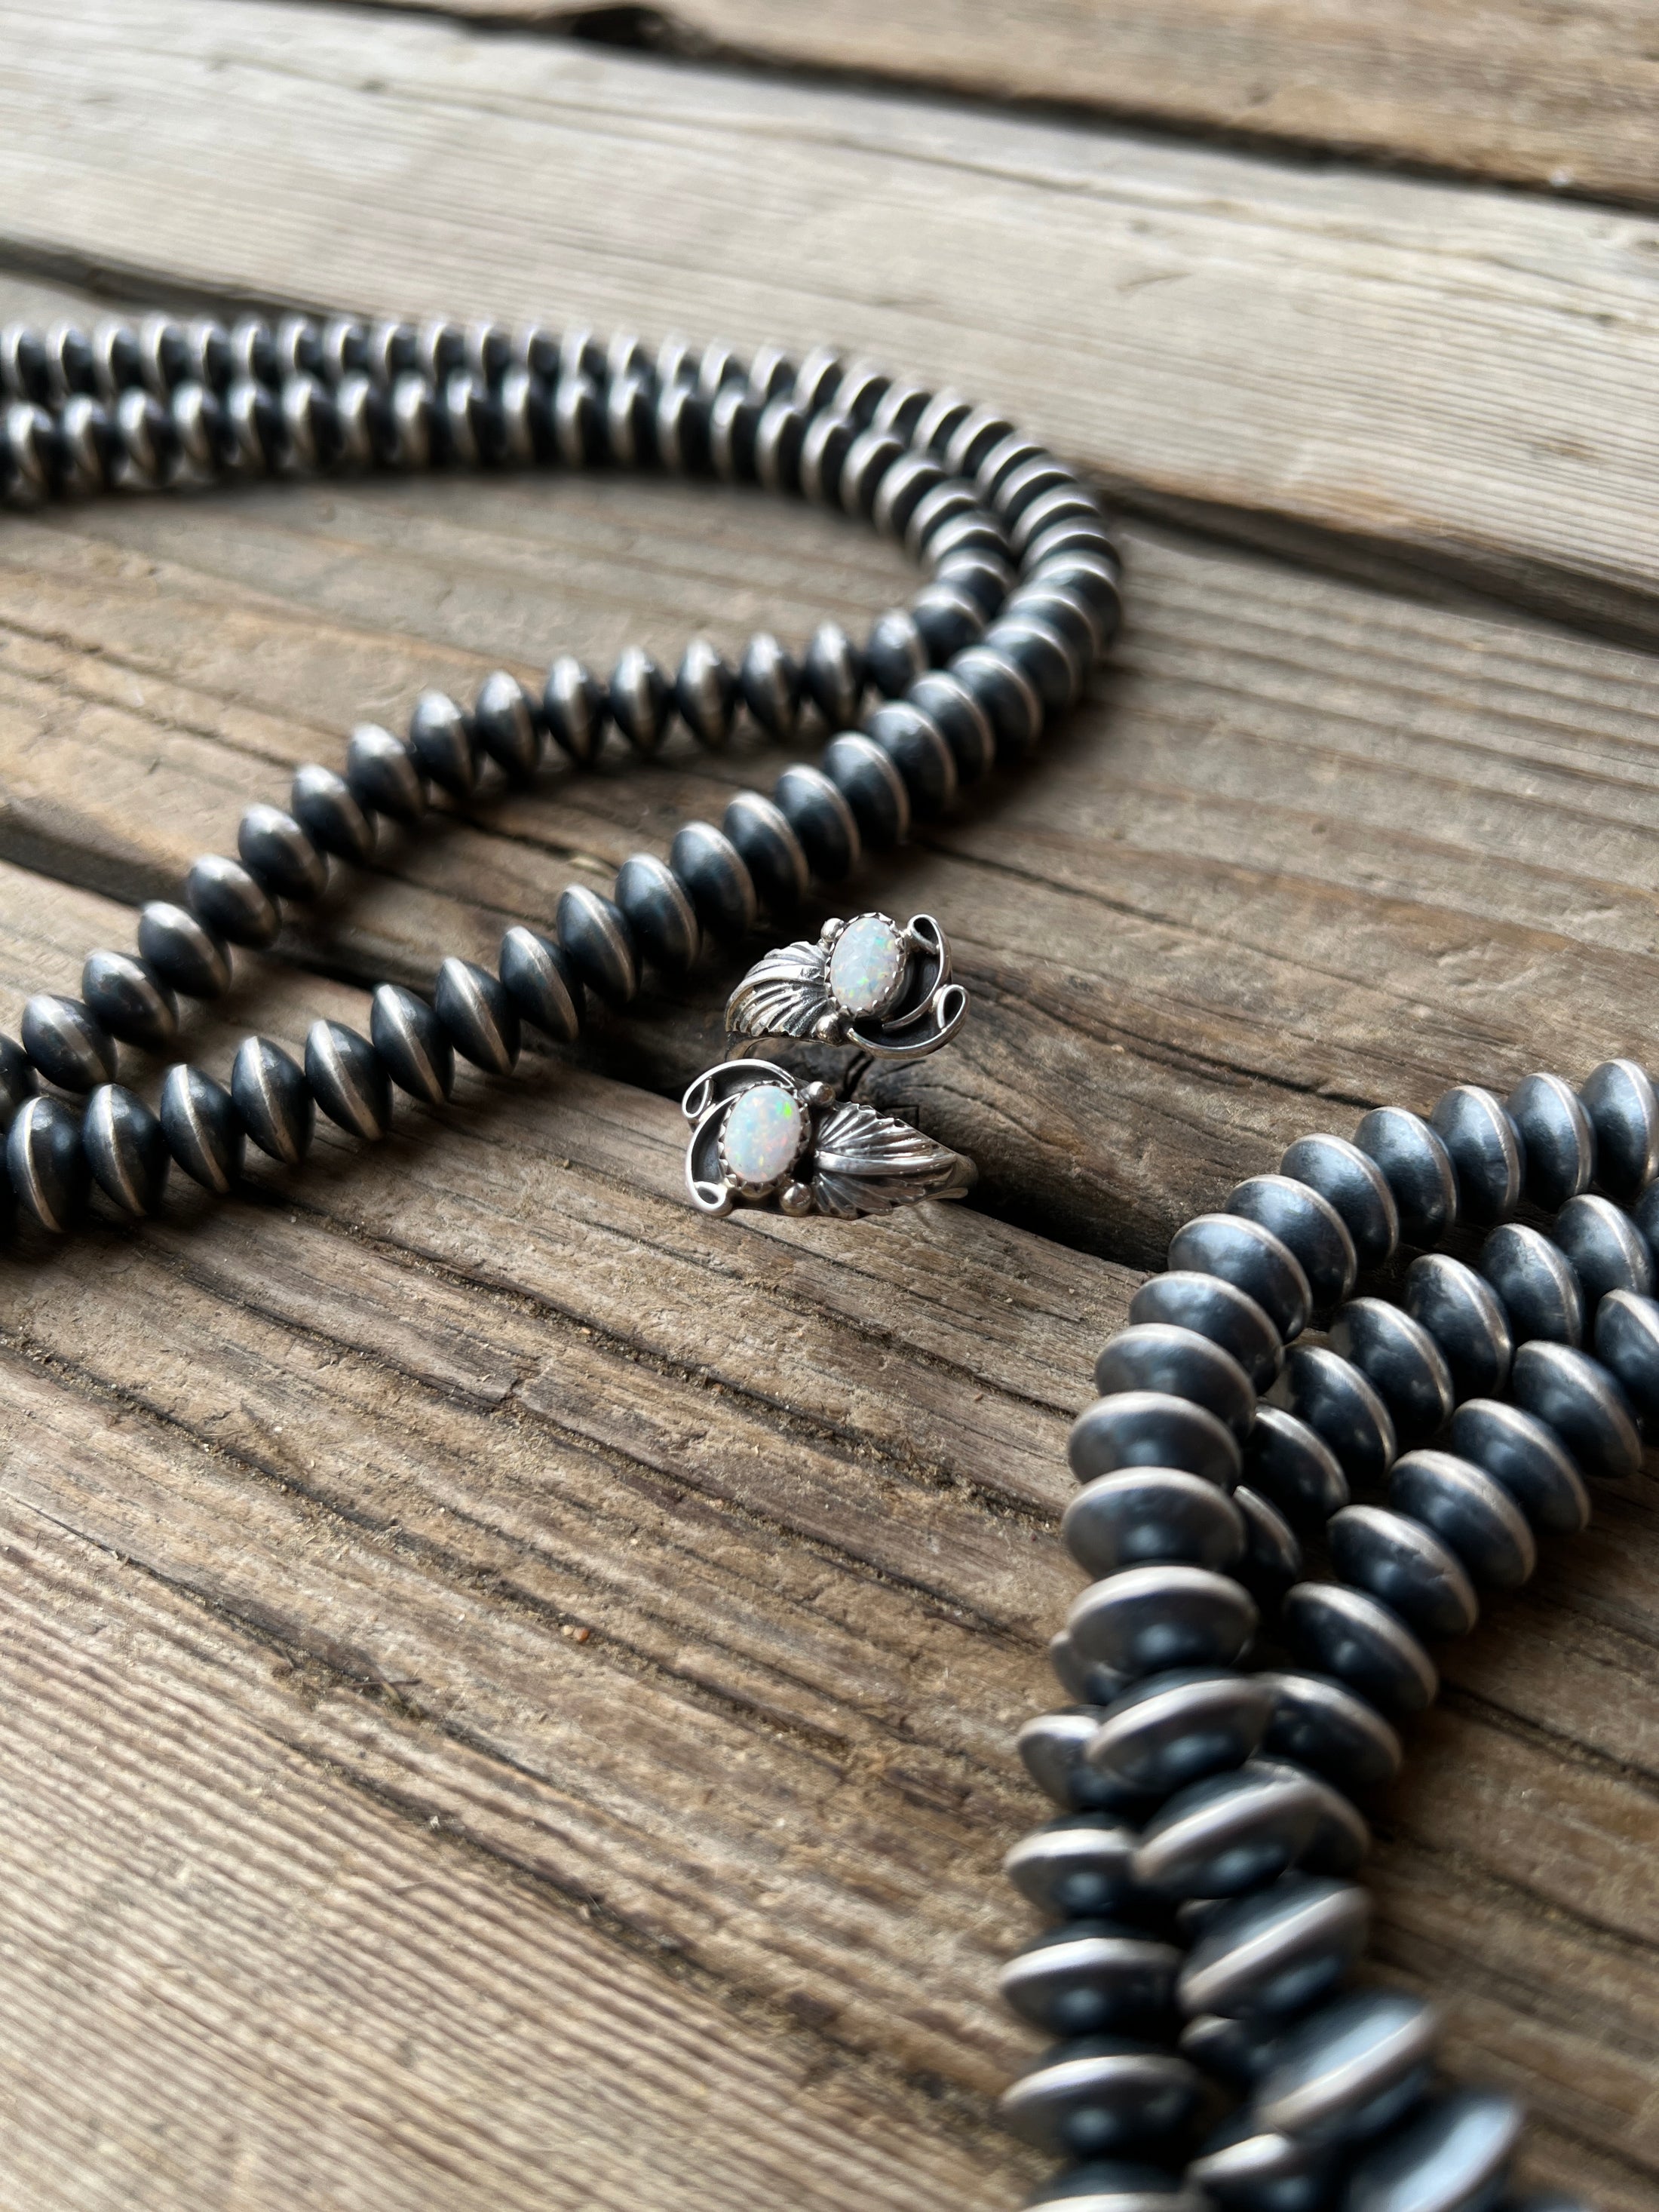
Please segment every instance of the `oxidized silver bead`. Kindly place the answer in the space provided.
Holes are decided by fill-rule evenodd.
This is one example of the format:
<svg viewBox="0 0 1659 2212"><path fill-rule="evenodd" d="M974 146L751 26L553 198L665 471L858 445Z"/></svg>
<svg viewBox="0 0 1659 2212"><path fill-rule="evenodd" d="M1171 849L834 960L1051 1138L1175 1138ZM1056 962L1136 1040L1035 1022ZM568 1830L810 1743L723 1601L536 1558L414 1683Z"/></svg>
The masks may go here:
<svg viewBox="0 0 1659 2212"><path fill-rule="evenodd" d="M246 1134L230 1093L202 1069L178 1063L167 1070L160 1095L159 1116L172 1157L190 1176L219 1195L226 1194L240 1177Z"/></svg>
<svg viewBox="0 0 1659 2212"><path fill-rule="evenodd" d="M246 1131L259 1148L286 1166L297 1165L309 1148L314 1127L314 1099L302 1068L271 1040L250 1036L239 1046L232 1067L231 1096Z"/></svg>
<svg viewBox="0 0 1659 2212"><path fill-rule="evenodd" d="M169 1160L168 1146L161 1122L140 1098L123 1086L108 1083L90 1094L82 1121L81 1139L92 1176L112 1201L128 1214L142 1218L152 1212L160 1199Z"/></svg>
<svg viewBox="0 0 1659 2212"><path fill-rule="evenodd" d="M178 1031L178 1006L173 993L140 962L125 954L95 951L84 963L82 977L82 1000L98 1024L110 1035L121 1041L151 1050L160 1050L173 1042Z"/></svg>

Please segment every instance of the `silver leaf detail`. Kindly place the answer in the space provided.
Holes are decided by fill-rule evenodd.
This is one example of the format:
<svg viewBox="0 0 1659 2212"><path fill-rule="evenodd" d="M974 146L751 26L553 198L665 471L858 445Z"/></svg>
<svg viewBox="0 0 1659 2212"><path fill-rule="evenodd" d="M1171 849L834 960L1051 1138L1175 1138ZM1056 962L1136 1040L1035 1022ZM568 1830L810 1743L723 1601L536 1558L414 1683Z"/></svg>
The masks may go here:
<svg viewBox="0 0 1659 2212"><path fill-rule="evenodd" d="M775 950L751 969L731 995L725 1017L727 1036L759 1037L775 1035L802 1039L814 1035L826 1015L835 1018L837 1011L828 989L828 948L820 942L800 940Z"/></svg>
<svg viewBox="0 0 1659 2212"><path fill-rule="evenodd" d="M828 1114L818 1127L814 1150L811 1188L817 1206L822 1213L844 1218L877 1212L936 1194L959 1195L972 1169L956 1152L927 1137L908 1124L857 1103L843 1103Z"/></svg>

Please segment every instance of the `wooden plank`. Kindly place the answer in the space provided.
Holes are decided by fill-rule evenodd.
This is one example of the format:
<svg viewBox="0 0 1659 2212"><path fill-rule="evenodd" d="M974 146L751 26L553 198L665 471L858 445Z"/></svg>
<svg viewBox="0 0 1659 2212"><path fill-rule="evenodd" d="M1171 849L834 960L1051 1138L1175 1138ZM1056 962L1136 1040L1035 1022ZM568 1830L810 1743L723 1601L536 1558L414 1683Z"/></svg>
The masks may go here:
<svg viewBox="0 0 1659 2212"><path fill-rule="evenodd" d="M302 1179L259 1170L245 1200L0 1261L0 1488L28 1634L6 1662L22 1669L31 1809L0 1927L21 1978L0 2017L29 2090L15 2129L46 2207L88 2124L77 2100L49 2112L27 2045L48 2001L82 2078L159 1990L191 2040L175 2085L117 2072L121 2177L163 2174L174 2096L216 2110L246 2098L247 2204L276 2204L304 2157L285 2055L315 2033L326 2046L302 2108L354 2066L320 2141L367 2198L444 2142L483 2204L587 2202L518 2147L539 2139L541 2014L514 1994L542 1976L585 2069L595 1983L627 1983L617 2047L650 2074L633 2153L665 2205L712 2203L705 2143L761 2144L749 2202L765 2203L771 2110L806 2069L863 2145L896 2144L891 2201L1006 2203L1029 2170L990 2128L986 2101L1024 2048L989 1997L994 1962L1021 1929L996 1861L1036 1808L1008 1749L1016 1720L1047 1697L1041 1645L1073 1581L1052 1539L1064 1426L1134 1278L967 1210L872 1226L693 1219L678 1191L678 1120L670 1103L550 1063L367 1154L330 1137ZM1580 2180L1593 2142L1600 2203L1621 2212L1650 2203L1659 2157L1641 2087L1659 2054L1651 1999L1654 1669L1659 1581L1649 1499L1607 1498L1597 1540L1570 1552L1448 1668L1450 1689L1384 1820L1380 1954L1386 1967L1451 1997L1461 2070L1512 2081L1541 2106L1538 2172ZM59 981L122 917L95 897L0 867L0 1023L27 980ZM615 2090L562 2102L559 2141L579 2178L611 2161ZM282 1038L315 1006L352 1012L349 987L273 974L250 1012ZM126 1705L87 1820L59 1812L118 1687ZM810 2136L808 2204L881 2203L866 2169L820 2159ZM62 1940L22 1939L45 1884L112 1904L70 1914ZM453 2028L405 2046L417 1975L443 1978ZM111 1884L106 1852L136 1825L160 1876ZM645 2034L670 2045L735 2015L689 2081ZM727 2047L758 2069L752 2105L724 2103ZM429 1882L438 1920L411 1924L389 1893ZM208 1886L203 1917L172 1908L178 1866ZM506 2118L477 2086L500 2059ZM349 1967L356 1949L382 1961L365 1990ZM355 2038L332 2022L339 2003L365 2009Z"/></svg>
<svg viewBox="0 0 1659 2212"><path fill-rule="evenodd" d="M0 2034L8 2076L0 2115L9 2200L19 2210L119 2204L137 2212L392 2203L411 2212L569 2207L826 2208L1006 2203L1012 2178L979 2143L943 2131L920 2099L837 2058L783 2008L736 2008L472 1845L459 1824L343 1778L291 1729L303 1673L272 1649L9 1498L0 1524L0 1579L8 1623L0 1657L9 1722L0 1747L7 1966Z"/></svg>
<svg viewBox="0 0 1659 2212"><path fill-rule="evenodd" d="M1311 1126L1348 1126L1360 1105L1391 1098L1425 1106L1453 1079L1510 1084L1538 1063L1579 1073L1613 1051L1643 1052L1659 1025L1654 937L1659 792L1651 664L1597 645L1419 605L1177 540L1134 538L1130 629L1096 702L1043 758L860 878L859 896L943 916L976 1000L964 1038L945 1059L873 1085L981 1161L989 1204L1068 1240L1151 1265L1181 1218ZM861 626L902 575L895 556L845 524L750 496L590 478L307 488L101 506L0 532L0 853L131 901L170 889L197 851L225 847L243 803L281 797L291 764L339 756L343 729L365 711L398 720L423 683L469 689L497 659L533 678L544 655L568 645L604 661L629 636L671 655L700 627L734 648L761 619L800 635L820 609ZM497 797L344 886L297 953L331 973L428 983L440 950L489 957L509 920L550 922L564 884L603 874L641 844L661 852L686 814L717 814L734 786L769 781L785 757L746 737L721 761L678 738L664 761L581 778L555 770L535 795ZM685 1004L659 998L595 1032L597 1063L674 1091L712 1057L738 956L706 965Z"/></svg>
<svg viewBox="0 0 1659 2212"><path fill-rule="evenodd" d="M1656 234L1646 219L1456 187L1289 165L835 88L780 85L399 16L308 9L301 40L288 8L173 0L147 11L141 37L112 0L13 0L0 82L0 254L32 267L367 310L583 317L809 343L830 337L1000 402L1139 502L1226 510L1237 527L1341 532L1602 628L1653 637L1659 446L1650 410L1659 317L1647 272Z"/></svg>
<svg viewBox="0 0 1659 2212"><path fill-rule="evenodd" d="M766 0L678 0L664 9L604 11L546 0L383 0L383 4L556 33L618 37L694 58L875 76L1002 103L1018 101L1294 148L1316 148L1650 204L1659 195L1659 74L1649 42L1650 18L1638 0L1589 0L1566 15L1536 0L1492 0L1451 10L1428 0L1383 0L1362 10L1321 0L1278 0L1267 6L1232 0L959 0L921 12L890 9L873 0L832 0L818 9L780 8Z"/></svg>

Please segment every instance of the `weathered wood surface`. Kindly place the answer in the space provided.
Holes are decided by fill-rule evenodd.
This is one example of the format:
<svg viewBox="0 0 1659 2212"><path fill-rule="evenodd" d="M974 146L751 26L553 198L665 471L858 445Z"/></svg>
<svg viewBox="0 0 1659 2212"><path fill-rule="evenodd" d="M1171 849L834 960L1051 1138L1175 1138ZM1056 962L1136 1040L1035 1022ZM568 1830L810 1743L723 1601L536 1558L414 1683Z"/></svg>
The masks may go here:
<svg viewBox="0 0 1659 2212"><path fill-rule="evenodd" d="M970 160L923 106L775 88L366 15L253 9L26 17L0 63L0 223L15 258L134 292L641 317L655 293L692 329L846 337L1017 400L1034 379L1055 440L1156 499L1318 522L1332 558L1364 566L1375 470L1403 498L1415 595L1331 580L1164 530L1134 538L1133 629L1093 707L1034 769L865 879L876 897L945 915L977 1006L952 1060L889 1086L988 1168L975 1206L874 1228L692 1220L679 1195L676 1086L703 1057L726 974L707 969L690 1012L655 1006L363 1155L331 1138L295 1183L262 1170L238 1203L0 1259L0 2144L9 2209L432 2207L1006 2206L1035 2169L994 2130L988 2100L1026 2047L989 1993L1019 1922L995 1863L1036 1808L1008 1751L1017 1718L1051 1695L1041 1648L1073 1581L1053 1544L1063 1435L1097 1344L1176 1219L1296 1133L1371 1102L1649 1047L1656 1023L1654 672L1649 660L1430 591L1427 563L1607 619L1610 545L1624 626L1651 634L1631 524L1649 491L1604 477L1609 441L1641 441L1615 378L1575 398L1597 441L1555 481L1560 571L1509 470L1525 441L1478 386L1499 338L1448 330L1449 276L1549 268L1562 321L1605 312L1607 272L1646 251L1635 221L1340 175L1290 187L1272 165L994 120ZM366 710L395 718L417 688L546 656L872 613L903 570L852 526L732 495L556 479L289 489L90 508L0 527L0 1028L30 987L71 987L90 944L129 940L131 908ZM1654 1845L1659 1839L1659 1530L1645 1481L1447 1661L1448 1691L1380 1820L1378 1966L1448 2002L1458 2072L1517 2085L1540 2110L1531 2167L1620 2212L1659 2203ZM1442 484L1409 484L1389 425L1423 398L1419 362L1371 364L1326 511L1218 476L1179 386L1194 324L1109 333L1075 275L1054 294L1066 360L1037 351L1008 291L1014 241L1048 253L1102 147L1187 208L1188 283L1235 250L1283 327L1306 234L1389 209L1449 393L1486 542L1440 542ZM473 949L778 763L750 742L494 799L340 892L289 966L258 963L191 1048L217 1067L245 1026L293 1041L315 1011L362 1021L364 983ZM747 263L732 250L764 174L799 234L814 191L868 204L936 168L968 213L900 197L915 256L875 275L826 232L809 283L762 223ZM1126 468L1088 363L1140 354L1127 401L1190 441L1176 489ZM1236 441L1255 468L1264 428L1334 419L1317 359ZM1006 238L966 323L939 305L972 222ZM1096 194L1079 231L1126 255L1136 219ZM0 314L75 304L43 276L0 288ZM1237 240L1192 196L1224 182ZM1644 307L1624 337L1648 376Z"/></svg>
<svg viewBox="0 0 1659 2212"><path fill-rule="evenodd" d="M1539 1063L1583 1072L1612 1050L1640 1052L1659 1027L1654 915L1659 887L1659 691L1650 662L1596 644L1431 608L1186 542L1133 539L1134 623L1097 700L1040 761L866 878L874 897L948 915L977 1010L951 1054L874 1085L981 1158L998 1209L1125 1261L1152 1265L1183 1213L1303 1133L1389 1096L1425 1104L1460 1076L1507 1086ZM760 617L802 635L817 605L861 625L902 582L900 559L854 526L752 496L560 477L537 481L293 489L85 509L14 524L0 538L6 593L0 655L0 854L132 901L162 891L202 848L224 846L242 804L281 795L294 764L337 757L360 714L399 718L425 682L466 691L499 659L532 677L556 648L607 657L630 635L671 653L698 627L732 647ZM321 933L295 949L333 972L428 984L441 949L487 958L511 919L550 922L565 883L602 873L780 763L750 740L714 760L680 738L663 762L583 777L555 769L535 794L486 803L441 836L388 851L385 872L344 886ZM676 1091L714 1054L730 961L704 969L689 1011L657 1002L605 1031L605 1064Z"/></svg>
<svg viewBox="0 0 1659 2212"><path fill-rule="evenodd" d="M116 2100L167 2141L237 2101L188 2197L169 2196L172 2157L117 2142L91 2203L216 2203L233 2172L258 2205L321 2161L418 2203L423 2162L447 2159L434 2203L585 2203L595 2168L623 2201L613 2130L641 2073L633 2151L663 2205L720 2202L752 2134L765 2152L796 2077L811 2081L805 2203L1007 2203L1021 2163L985 2126L983 2103L1022 2048L987 1986L1019 1923L994 1867L1031 1808L1006 1747L1011 1725L1043 1694L1041 1644L1071 1583L1049 1529L1066 1489L1060 1446L1096 1340L1120 1316L1133 1277L969 1211L871 1229L695 1222L680 1200L674 1109L595 1077L544 1069L480 1107L476 1097L365 1158L342 1140L291 1191L263 1176L243 1203L5 1262L0 1410L19 1714L7 1795L36 1808L12 1837L5 2002L8 2162L49 2205L93 2116L46 2098L60 2075L103 2084L102 2053L151 2013L180 2057ZM1650 1498L1606 1500L1598 1533L1450 1663L1450 1691L1384 1824L1380 1960L1448 1996L1464 2068L1522 2084L1547 2112L1537 2169L1565 2176L1595 2146L1601 2202L1643 2204L1658 2159L1649 2096L1659 2031L1652 2009L1655 1534ZM26 982L70 981L80 948L122 921L92 896L0 876L0 1022ZM256 1018L291 1039L301 1010L358 1004L345 988L287 976L261 993ZM777 2185L762 2164L733 2201L764 2205ZM842 2155L834 2130L852 2112L868 2165Z"/></svg>
<svg viewBox="0 0 1659 2212"><path fill-rule="evenodd" d="M830 0L811 8L763 0L673 0L669 7L607 9L552 0L383 0L463 19L624 40L693 57L879 77L998 101L1030 100L1121 118L1464 171L1489 178L1650 203L1659 195L1659 66L1652 49L1650 13L1637 0L1589 0L1566 11L1543 0L1492 0L1452 9L1431 0L1387 0L1361 8L1333 0L964 0L923 9L895 9L877 0Z"/></svg>
<svg viewBox="0 0 1659 2212"><path fill-rule="evenodd" d="M863 92L769 83L400 16L285 7L159 0L137 20L118 0L12 0L0 13L0 261L313 305L563 319L573 304L597 320L846 343L999 402L1143 504L1227 513L1233 530L1338 532L1634 637L1655 635L1659 438L1650 400L1659 313L1650 273L1659 228L1641 216L1173 145Z"/></svg>

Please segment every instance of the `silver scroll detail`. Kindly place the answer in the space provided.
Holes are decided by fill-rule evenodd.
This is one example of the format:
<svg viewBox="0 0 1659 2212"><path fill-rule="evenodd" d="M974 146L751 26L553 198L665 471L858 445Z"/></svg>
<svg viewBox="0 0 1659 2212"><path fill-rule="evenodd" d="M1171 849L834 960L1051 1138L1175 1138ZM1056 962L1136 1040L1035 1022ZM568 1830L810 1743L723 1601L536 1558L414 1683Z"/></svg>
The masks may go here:
<svg viewBox="0 0 1659 2212"><path fill-rule="evenodd" d="M692 1126L686 1157L686 1177L693 1204L706 1215L724 1215L738 1203L772 1205L788 1215L817 1213L843 1218L878 1212L931 1197L961 1198L976 1180L973 1163L902 1121L857 1103L839 1102L825 1084L803 1084L772 1062L748 1060L726 1062L701 1075L684 1096L683 1111Z"/></svg>
<svg viewBox="0 0 1659 2212"><path fill-rule="evenodd" d="M731 995L725 1020L728 1036L751 1038L780 1036L857 1046L875 1059L902 1062L927 1055L953 1038L967 1013L967 993L951 980L950 943L937 919L921 914L902 927L883 914L870 913L846 921L829 920L817 940L799 940L773 951L751 969Z"/></svg>

